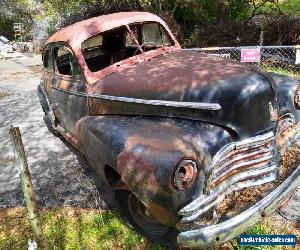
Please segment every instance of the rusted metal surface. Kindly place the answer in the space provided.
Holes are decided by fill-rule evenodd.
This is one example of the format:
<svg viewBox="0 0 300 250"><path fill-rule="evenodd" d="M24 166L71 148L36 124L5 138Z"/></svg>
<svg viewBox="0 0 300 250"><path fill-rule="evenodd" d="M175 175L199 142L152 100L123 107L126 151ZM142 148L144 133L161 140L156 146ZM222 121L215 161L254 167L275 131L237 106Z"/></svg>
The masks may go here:
<svg viewBox="0 0 300 250"><path fill-rule="evenodd" d="M263 217L267 214L275 210L278 205L288 196L295 190L300 183L300 166L298 166L296 170L279 186L272 192L245 211L241 213L236 216L218 224L205 227L180 233L178 237L178 244L186 247L197 248L205 248L217 245L230 240L234 238L238 235L244 232L250 228L254 225Z"/></svg>
<svg viewBox="0 0 300 250"><path fill-rule="evenodd" d="M193 185L195 180L197 176L197 163L191 160L183 160L185 161L181 161L178 165L177 168L174 173L174 186L179 190L185 190L189 188Z"/></svg>
<svg viewBox="0 0 300 250"><path fill-rule="evenodd" d="M294 100L295 106L299 111L300 109L300 84L299 84L296 90Z"/></svg>
<svg viewBox="0 0 300 250"><path fill-rule="evenodd" d="M142 62L146 60L150 60L158 55L180 49L180 45L164 21L157 16L146 12L121 12L116 14L105 15L82 21L67 27L55 33L46 41L45 46L58 42L64 42L69 45L76 56L88 83L92 84L100 78L127 67L133 64ZM93 35L122 26L134 23L141 23L143 22L156 22L162 25L168 33L174 42L174 46L158 49L154 51L150 51L124 60L119 63L110 66L98 72L91 72L88 68L82 54L81 47L82 42Z"/></svg>
<svg viewBox="0 0 300 250"><path fill-rule="evenodd" d="M274 98L271 86L265 78L243 65L234 62L224 61L219 58L214 58L191 51L177 51L158 58L155 60L136 65L110 75L98 81L88 88L88 92L92 95L90 99L90 109L92 115L115 114L148 115L157 115L171 117L178 117L204 121L225 126L238 133L240 137L247 137L267 129L271 129L276 125L270 119L269 103ZM179 102L212 103L218 103L223 109L213 111L207 110L193 110L155 107L114 101L104 100L97 98L97 94L103 94L111 96L119 96L142 99L165 100ZM231 88L230 93L225 90ZM215 72L211 75L209 72ZM260 96L259 100L256 96Z"/></svg>
<svg viewBox="0 0 300 250"><path fill-rule="evenodd" d="M191 203L179 211L180 214L185 217L181 220L185 222L194 220L224 199L225 195L234 191L248 187L259 185L275 180L277 176L278 158L274 142L275 138L273 132L269 132L269 133L252 138L246 139L242 141L229 143L220 150L214 157L210 166L209 166L205 180L205 192Z"/></svg>
<svg viewBox="0 0 300 250"><path fill-rule="evenodd" d="M300 140L300 130L299 123L295 124L291 124L287 130L283 131L279 129L276 140L277 144L282 155L282 161L275 170L274 176L270 178L268 175L261 175L262 181L253 185L255 181L251 178L250 185L239 185L237 189L230 185L233 189L228 191L226 195L221 193L214 199L208 202L205 208L201 207L207 197L199 198L180 211L185 217L176 226L180 228L184 228L188 231L179 235L178 241L185 246L201 248L222 243L232 238L246 228L249 228L258 221L260 216L263 217L272 211L292 193L300 183L299 177L300 165L300 161L299 157L292 157L293 163L286 157L299 152L299 148L292 145L298 145ZM203 225L204 229L197 228L197 221ZM206 232L211 229L215 232L210 235ZM226 231L229 228L234 229L234 233ZM214 220L212 216L215 212L217 220ZM261 211L258 217L254 211ZM249 216L243 219L243 214ZM188 210L190 210L190 214L187 214ZM214 239L217 236L219 240ZM271 138L275 139L273 135Z"/></svg>
<svg viewBox="0 0 300 250"><path fill-rule="evenodd" d="M216 126L199 123L192 121L177 119L169 119L156 117L150 118L140 117L103 116L99 117L87 117L82 119L78 125L78 136L85 154L94 168L100 172L103 171L103 166L106 163L111 166L115 166L122 179L130 188L135 190L135 192L144 203L150 206L155 207L159 206L171 213L173 218L177 218L177 214L178 208L182 206L195 195L203 192L204 176L204 171L210 164L213 154L218 151L221 147L231 141L230 135L224 130ZM179 192L174 186L174 174L178 165L182 159L192 159L198 163L197 170L198 174L194 185L188 189ZM106 146L110 143L110 147Z"/></svg>
<svg viewBox="0 0 300 250"><path fill-rule="evenodd" d="M99 33L116 28L116 27L123 26L134 23L149 22L155 22L162 23L166 29L175 40L175 38L169 28L162 19L155 15L147 12L121 12L113 14L104 15L92 18L82 21L76 23L72 25L62 29L54 34L46 41L45 45L56 42L67 42L75 49L81 47L81 43L88 38L95 34Z"/></svg>
<svg viewBox="0 0 300 250"><path fill-rule="evenodd" d="M246 227L246 220L257 221L256 212L273 207L293 190L298 181L299 168L282 176L280 171L278 150L281 154L289 149L299 137L299 129L300 113L295 105L298 101L296 89L299 83L296 79L275 74L267 74L258 69L220 58L208 56L195 51L183 50L161 18L149 13L133 12L131 13L119 13L94 18L77 23L54 34L47 42L44 49L50 53L51 68L45 67L38 94L45 112L51 119L53 127L84 154L90 166L94 168L102 180L108 182L114 190L132 191L145 208L146 213L151 215L161 224L173 227L185 232L179 235L178 242L183 245L194 247L199 246L209 246L219 243L214 240L220 235L220 242L229 239ZM134 43L133 52L119 61L111 60L107 65L92 72L88 67L81 49L82 42L99 33L103 34L108 31L114 37L123 37L128 31ZM220 210L217 205L225 204L232 193L263 186L266 193L248 210L244 207L242 213L226 221L220 221ZM154 22L162 25L171 41L170 45L155 46L155 49L146 50L141 42L141 38L133 32L131 26L148 22ZM80 75L69 75L59 73L55 63L56 58L55 51L62 46L67 47L71 57L80 67ZM116 173L114 183L109 183L106 168ZM119 39L120 47L125 46L125 41ZM224 205L224 214L231 210Z"/></svg>

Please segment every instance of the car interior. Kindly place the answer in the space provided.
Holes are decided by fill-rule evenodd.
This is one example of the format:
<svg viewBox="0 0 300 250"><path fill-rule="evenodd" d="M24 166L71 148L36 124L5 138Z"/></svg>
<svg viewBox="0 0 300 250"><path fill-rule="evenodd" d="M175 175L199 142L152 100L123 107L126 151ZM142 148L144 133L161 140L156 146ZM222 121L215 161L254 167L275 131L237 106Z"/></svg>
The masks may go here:
<svg viewBox="0 0 300 250"><path fill-rule="evenodd" d="M122 26L118 28L94 35L83 42L81 47L84 58L90 71L96 72L111 65L141 53L141 49L144 51L152 50L162 46L169 46L173 45L171 40L164 29L160 24L153 22L143 23L133 24L129 26L132 33L129 32L126 26Z"/></svg>
<svg viewBox="0 0 300 250"><path fill-rule="evenodd" d="M81 75L81 71L80 66L76 58L71 51L67 47L63 46L59 46L54 49L55 67L57 72L62 75L73 76L77 75Z"/></svg>

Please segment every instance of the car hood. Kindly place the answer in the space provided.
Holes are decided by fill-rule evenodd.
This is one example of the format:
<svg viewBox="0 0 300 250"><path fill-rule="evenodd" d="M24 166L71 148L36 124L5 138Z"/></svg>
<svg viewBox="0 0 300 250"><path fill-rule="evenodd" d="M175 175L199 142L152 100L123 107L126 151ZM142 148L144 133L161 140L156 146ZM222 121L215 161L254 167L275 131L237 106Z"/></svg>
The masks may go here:
<svg viewBox="0 0 300 250"><path fill-rule="evenodd" d="M275 94L271 83L268 77L258 70L243 64L211 55L204 54L190 50L181 50L162 55L111 74L93 84L89 91L94 94L150 100L157 100L183 102L208 103L217 103L221 105L221 110L196 110L192 108L161 107L132 103L124 103L119 101L105 100L100 101L96 98L91 98L91 113L95 115L102 114L158 115L159 116L178 117L204 121L227 127L237 134L241 138L256 134L274 127L274 123L270 119L270 103L273 103Z"/></svg>

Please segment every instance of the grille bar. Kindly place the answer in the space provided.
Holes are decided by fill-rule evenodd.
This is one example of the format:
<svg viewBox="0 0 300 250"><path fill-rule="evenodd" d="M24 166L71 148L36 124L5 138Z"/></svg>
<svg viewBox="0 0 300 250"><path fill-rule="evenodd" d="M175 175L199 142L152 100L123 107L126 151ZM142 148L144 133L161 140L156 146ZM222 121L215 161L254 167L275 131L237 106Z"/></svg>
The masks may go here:
<svg viewBox="0 0 300 250"><path fill-rule="evenodd" d="M269 154L261 158L258 158L254 160L250 160L242 162L237 163L239 164L233 165L225 170L223 169L219 170L220 174L216 175L215 174L212 180L211 179L211 184L215 182L221 178L227 175L231 172L235 170L238 170L243 168L249 166L252 168L256 165L261 164L259 163L264 163L273 159L273 154L269 153ZM222 173L221 170L224 170Z"/></svg>
<svg viewBox="0 0 300 250"><path fill-rule="evenodd" d="M203 194L179 211L179 214L184 216L182 221L191 221L206 212L223 199L225 194L247 187L259 185L273 181L277 178L278 167L278 158L275 143L275 137L273 131L237 142L233 142L224 146L214 157L211 166L208 170L206 181L206 186Z"/></svg>
<svg viewBox="0 0 300 250"><path fill-rule="evenodd" d="M223 177L227 175L231 176L230 171L233 175L235 173L231 171L243 170L247 167L250 168L254 168L256 164L261 166L261 163L265 163L265 165L272 164L272 159L274 159L275 153L274 146L275 142L275 138L274 133L272 131L268 132L268 133L250 138L237 142L233 142L224 146L214 157L211 167L208 170L208 174L206 179L205 194L209 194L212 190L214 188L213 184ZM228 161L233 163L227 167ZM267 152L270 156L264 156ZM221 174L220 178L218 176Z"/></svg>

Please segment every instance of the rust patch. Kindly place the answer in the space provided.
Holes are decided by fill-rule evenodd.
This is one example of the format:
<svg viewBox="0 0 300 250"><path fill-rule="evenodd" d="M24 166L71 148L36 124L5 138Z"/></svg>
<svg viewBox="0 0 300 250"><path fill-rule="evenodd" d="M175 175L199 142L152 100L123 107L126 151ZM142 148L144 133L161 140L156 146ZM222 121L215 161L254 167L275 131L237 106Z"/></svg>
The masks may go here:
<svg viewBox="0 0 300 250"><path fill-rule="evenodd" d="M174 174L175 174L174 179L174 186L180 190L184 190L190 188L194 182L197 176L197 170L196 163L195 163L191 161L186 161L181 162L179 166L177 168Z"/></svg>
<svg viewBox="0 0 300 250"><path fill-rule="evenodd" d="M300 107L300 83L297 87L296 92L295 90L294 103L295 106L299 111Z"/></svg>
<svg viewBox="0 0 300 250"><path fill-rule="evenodd" d="M285 153L289 148L292 144L295 137L300 130L300 122L293 126L292 124L287 122L287 123L282 125L283 127L283 128L279 133L277 136L276 143L278 146L281 152L281 153Z"/></svg>
<svg viewBox="0 0 300 250"><path fill-rule="evenodd" d="M294 168L298 166L300 163L300 147L296 146L292 146L287 152L282 155L281 159L282 163L279 169L279 176L278 180L281 182L292 172Z"/></svg>

